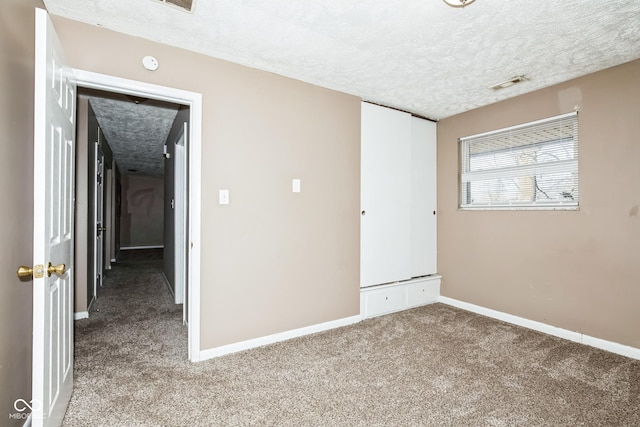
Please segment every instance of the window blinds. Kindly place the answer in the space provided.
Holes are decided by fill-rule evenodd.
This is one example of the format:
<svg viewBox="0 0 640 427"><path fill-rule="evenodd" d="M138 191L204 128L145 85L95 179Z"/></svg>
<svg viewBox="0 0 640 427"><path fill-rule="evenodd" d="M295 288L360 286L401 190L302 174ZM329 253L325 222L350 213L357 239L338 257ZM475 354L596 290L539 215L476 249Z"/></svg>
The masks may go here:
<svg viewBox="0 0 640 427"><path fill-rule="evenodd" d="M574 208L578 206L579 199L578 180L578 133L577 112L576 112L494 131L466 137L460 139L460 208Z"/></svg>

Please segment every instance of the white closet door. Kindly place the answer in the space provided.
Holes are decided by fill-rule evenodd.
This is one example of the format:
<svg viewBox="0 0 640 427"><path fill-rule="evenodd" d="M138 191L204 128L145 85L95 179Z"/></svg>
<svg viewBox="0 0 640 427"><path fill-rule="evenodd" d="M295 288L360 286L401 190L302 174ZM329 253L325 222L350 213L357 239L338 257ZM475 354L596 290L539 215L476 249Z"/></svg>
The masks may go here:
<svg viewBox="0 0 640 427"><path fill-rule="evenodd" d="M361 157L361 274L360 278L361 286L367 286L407 279L411 277L411 178L411 116L406 113L362 102Z"/></svg>
<svg viewBox="0 0 640 427"><path fill-rule="evenodd" d="M437 273L437 234L436 205L437 201L436 192L436 123L423 119L412 117L412 167L412 211L411 230L412 238L411 277L417 277Z"/></svg>

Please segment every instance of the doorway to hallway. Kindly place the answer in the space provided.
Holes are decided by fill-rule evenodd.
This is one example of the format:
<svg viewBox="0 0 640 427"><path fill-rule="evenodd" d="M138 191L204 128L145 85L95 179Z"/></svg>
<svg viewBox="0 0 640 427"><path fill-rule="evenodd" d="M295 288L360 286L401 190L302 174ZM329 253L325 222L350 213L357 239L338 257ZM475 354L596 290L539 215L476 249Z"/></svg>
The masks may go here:
<svg viewBox="0 0 640 427"><path fill-rule="evenodd" d="M105 240L110 242L110 255L105 254L108 263L112 262L114 252L122 252L122 248L133 250L158 246L163 247L165 256L163 269L167 278L183 277L183 290L174 297L174 303L182 296L183 308L183 321L187 323L188 337L188 359L196 362L200 357L199 339L200 251L200 164L202 109L200 94L78 70L74 70L81 91L108 93L110 97L123 96L137 106L147 104L154 106L171 104L177 107L168 134L158 153L143 147L132 153L131 157L142 157L142 169L145 165L143 156L157 156L165 166L171 164L170 173L160 174L165 184L161 187L163 234L160 244L149 244L148 240L137 246L134 239L124 246L122 228L130 226L123 223L132 219L122 216L133 212L125 204L138 203L149 208L158 201L157 193L153 194L149 191L138 191L134 198L127 190L134 178L143 175L138 172L138 167L127 167L126 174L114 167L120 163L117 154L111 156L115 160L110 169L112 194L107 196L107 200L111 200L111 207L106 210L112 217L111 236ZM176 181L175 170L182 174ZM132 124L136 120L128 120L125 124ZM181 212L176 219L175 211ZM175 285L166 287L175 290ZM176 167L175 161L182 162ZM183 261L176 264L176 259Z"/></svg>
<svg viewBox="0 0 640 427"><path fill-rule="evenodd" d="M184 105L109 92L80 88L78 92L77 173L77 200L78 204L76 249L79 272L77 280L76 311L89 314L102 288L102 279L122 251L162 248L164 253L163 277L177 304L183 304L187 265L184 261L187 248L185 215L188 211L186 192L186 157L183 153L188 149L189 108Z"/></svg>

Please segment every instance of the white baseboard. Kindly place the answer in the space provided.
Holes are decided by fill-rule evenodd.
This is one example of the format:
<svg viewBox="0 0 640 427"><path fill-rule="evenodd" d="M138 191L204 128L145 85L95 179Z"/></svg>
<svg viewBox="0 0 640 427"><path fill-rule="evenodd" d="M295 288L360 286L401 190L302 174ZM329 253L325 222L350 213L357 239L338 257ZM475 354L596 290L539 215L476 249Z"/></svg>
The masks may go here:
<svg viewBox="0 0 640 427"><path fill-rule="evenodd" d="M253 339L200 351L198 361L202 361L221 356L282 341L324 331L357 323L363 318L359 315L349 317L301 328Z"/></svg>
<svg viewBox="0 0 640 427"><path fill-rule="evenodd" d="M87 311L83 311L85 312L75 312L74 315L74 320L78 320L82 319L89 318L89 312Z"/></svg>
<svg viewBox="0 0 640 427"><path fill-rule="evenodd" d="M640 349L609 341L593 337L540 322L483 307L447 297L440 296L438 302L489 317L558 337L604 350L635 359L640 360Z"/></svg>

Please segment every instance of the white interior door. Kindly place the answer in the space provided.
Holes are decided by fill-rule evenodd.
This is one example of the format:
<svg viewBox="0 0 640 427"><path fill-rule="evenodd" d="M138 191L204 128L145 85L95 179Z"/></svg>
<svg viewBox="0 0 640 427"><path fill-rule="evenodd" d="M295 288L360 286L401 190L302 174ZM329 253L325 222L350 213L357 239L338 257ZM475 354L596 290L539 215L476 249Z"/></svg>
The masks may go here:
<svg viewBox="0 0 640 427"><path fill-rule="evenodd" d="M361 157L361 286L367 286L398 281L411 278L411 115L406 113L362 102Z"/></svg>
<svg viewBox="0 0 640 427"><path fill-rule="evenodd" d="M104 163L104 155L99 141L95 143L94 171L95 169L94 191L94 221L95 227L94 252L94 295L97 299L97 288L102 285L104 258ZM100 141L101 130L98 130L99 139Z"/></svg>
<svg viewBox="0 0 640 427"><path fill-rule="evenodd" d="M110 178L111 188L109 195L111 200L110 207L110 220L107 224L107 230L106 237L110 242L110 250L107 255L110 259L110 264L116 262L116 254L117 246L116 231L117 229L116 224L118 212L118 204L117 199L118 183L116 179L116 174L113 172L117 167L114 161Z"/></svg>
<svg viewBox="0 0 640 427"><path fill-rule="evenodd" d="M61 424L73 388L73 245L75 138L75 114L76 88L70 69L64 66L61 47L46 11L36 8L36 41L34 119L34 237L33 324L33 401L32 426L56 426Z"/></svg>
<svg viewBox="0 0 640 427"><path fill-rule="evenodd" d="M105 175L105 193L104 202L105 209L103 213L104 215L104 224L105 232L103 233L104 247L104 254L103 258L104 262L104 270L111 270L111 247L113 243L110 237L111 233L110 232L112 227L113 197L113 169L111 168L106 170Z"/></svg>

